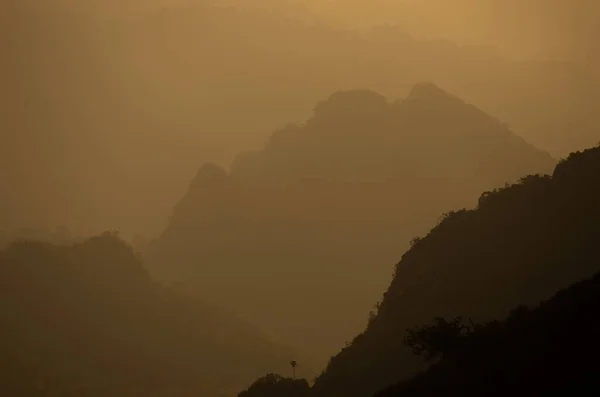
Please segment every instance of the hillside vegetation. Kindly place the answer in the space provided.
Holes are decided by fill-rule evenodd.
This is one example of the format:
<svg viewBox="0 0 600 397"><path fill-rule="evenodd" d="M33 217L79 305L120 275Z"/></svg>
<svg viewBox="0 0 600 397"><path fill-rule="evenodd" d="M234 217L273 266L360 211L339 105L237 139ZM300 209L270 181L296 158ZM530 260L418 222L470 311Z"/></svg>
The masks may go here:
<svg viewBox="0 0 600 397"><path fill-rule="evenodd" d="M573 283L591 276L600 269L597 247L599 242L600 209L597 204L600 199L600 146L573 154L557 165L552 176L527 176L518 183L482 194L476 209L451 212L422 239L416 239L397 265L395 275L366 331L355 338L351 345L332 358L326 370L316 381L312 391L319 396L367 396L415 373L424 363L416 359L402 343L407 328L430 321L434 317L453 318L460 315L478 322L504 318L512 308L522 305L534 305Z"/></svg>
<svg viewBox="0 0 600 397"><path fill-rule="evenodd" d="M597 336L600 331L600 322L595 314L600 304L600 274L596 274L593 278L579 282L561 291L552 298L532 310L524 307L515 308L505 321L476 325L458 338L452 338L447 350L440 362L426 372L377 394L376 397L391 397L428 396L446 394L466 396L503 396L514 393L533 395L596 395L600 392L600 381L597 376L600 366L596 358L600 350ZM597 264L597 258L589 258Z"/></svg>

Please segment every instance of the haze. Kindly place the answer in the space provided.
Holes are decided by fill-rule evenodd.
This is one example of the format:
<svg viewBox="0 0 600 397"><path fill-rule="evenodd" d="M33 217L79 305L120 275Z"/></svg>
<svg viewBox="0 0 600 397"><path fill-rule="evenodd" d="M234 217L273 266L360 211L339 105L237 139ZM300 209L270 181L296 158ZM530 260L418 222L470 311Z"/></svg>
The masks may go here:
<svg viewBox="0 0 600 397"><path fill-rule="evenodd" d="M264 373L288 370L290 360L302 361L300 377L312 378L326 369L312 392L314 397L353 393L351 383L338 382L355 361L355 337L368 328L390 291L409 291L425 279L436 289L436 272L406 273L416 281L398 287L396 265L404 253L434 267L446 262L433 250L451 243L436 242L422 254L415 245L453 211L479 209L486 192L527 181L526 176L551 174L572 153L594 147L600 140L600 2L591 0L7 0L0 7L0 240L7 280L55 298L54 289L31 284L15 263L56 263L63 270L47 278L66 285L101 277L101 286L91 284L86 306L73 308L57 298L52 310L101 311L106 322L115 321L111 299L124 299L123 317L140 310L143 319L112 330L100 336L84 320L50 341L58 346L68 345L69 337L98 339L100 347L116 337L115 346L128 346L128 338L148 326L159 329L128 352L135 357L154 343L160 346L146 368L137 357L122 365L138 375L122 379L96 362L102 350L73 349L63 372L71 374L82 359L81 380L115 393L152 388L138 379L158 371L164 396L175 382L180 393L204 391L234 395ZM493 320L517 304L535 304L594 272L587 267L579 272L548 276L548 286L480 310ZM35 312L22 329L51 326L17 290L6 294L6 307ZM428 295L427 317L466 309L469 305L435 306L446 287L440 285L440 296ZM218 362L214 367L192 356L179 363L175 358L188 343ZM370 395L400 380L383 376L387 382L356 381L355 389ZM409 310L395 326L412 326L430 319ZM193 315L192 330L211 329L200 336L158 324L181 326ZM240 351L246 352L247 364L224 370ZM406 357L403 375L412 375L419 366ZM100 268L79 274L72 265L89 263ZM13 246L16 241L41 241L48 246ZM216 382L193 378L196 369ZM366 355L381 348L364 342ZM102 270L104 261L124 266ZM80 290L65 293L76 301ZM171 363L167 371L158 360Z"/></svg>

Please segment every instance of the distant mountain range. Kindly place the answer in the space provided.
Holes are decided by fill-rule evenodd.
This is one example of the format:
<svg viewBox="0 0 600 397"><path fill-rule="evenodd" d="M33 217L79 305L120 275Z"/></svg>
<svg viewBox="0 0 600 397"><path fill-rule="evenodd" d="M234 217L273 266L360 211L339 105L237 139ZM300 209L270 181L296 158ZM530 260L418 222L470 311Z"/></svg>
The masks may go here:
<svg viewBox="0 0 600 397"><path fill-rule="evenodd" d="M0 391L7 396L26 396L113 397L138 394L149 396L229 395L261 374L274 368L284 371L291 359L300 359L288 348L274 344L250 325L217 306L210 305L178 289L161 287L153 282L132 250L114 236L102 235L68 247L35 242L16 243L0 252L0 308L3 314L0 319Z"/></svg>
<svg viewBox="0 0 600 397"><path fill-rule="evenodd" d="M0 197L0 219L6 228L53 228L64 223L77 234L89 235L108 229L153 236L164 228L171 205L181 195L200 164L206 160L227 165L239 151L261 147L272 130L288 121L298 122L308 117L315 101L337 90L370 89L394 98L406 96L416 82L429 80L510 124L518 133L533 144L559 157L597 142L595 128L600 100L587 72L578 66L562 63L507 60L490 48L456 45L448 41L416 39L397 27L377 27L360 32L296 20L262 10L227 8L195 2L169 3L169 7L146 6L143 12L131 13L146 2L76 2L72 0L26 1L12 1L0 16L0 76L4 89L0 93L4 132L0 138L0 176L11 192Z"/></svg>

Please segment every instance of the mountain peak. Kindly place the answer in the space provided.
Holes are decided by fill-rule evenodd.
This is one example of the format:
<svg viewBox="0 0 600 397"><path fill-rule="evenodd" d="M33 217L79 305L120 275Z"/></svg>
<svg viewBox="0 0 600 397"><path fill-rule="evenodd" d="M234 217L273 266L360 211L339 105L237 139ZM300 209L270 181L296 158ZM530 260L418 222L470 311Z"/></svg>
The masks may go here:
<svg viewBox="0 0 600 397"><path fill-rule="evenodd" d="M369 90L352 90L350 91L339 91L332 94L325 100L318 103L314 110L316 116L325 116L337 114L341 114L347 117L350 115L361 115L377 113L387 109L388 103L386 98L382 95Z"/></svg>
<svg viewBox="0 0 600 397"><path fill-rule="evenodd" d="M406 99L407 101L414 100L436 100L444 100L463 101L458 98L452 95L446 91L440 88L432 82L421 82L414 85L411 89Z"/></svg>
<svg viewBox="0 0 600 397"><path fill-rule="evenodd" d="M211 185L219 184L227 178L227 171L223 168L213 163L208 162L203 164L191 184L191 188L196 188Z"/></svg>

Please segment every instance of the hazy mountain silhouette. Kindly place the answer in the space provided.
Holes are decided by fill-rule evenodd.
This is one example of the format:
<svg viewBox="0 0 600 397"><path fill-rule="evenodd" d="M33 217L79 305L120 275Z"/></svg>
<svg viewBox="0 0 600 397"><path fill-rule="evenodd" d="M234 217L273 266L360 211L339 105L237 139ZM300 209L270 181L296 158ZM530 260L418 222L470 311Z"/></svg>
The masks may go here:
<svg viewBox="0 0 600 397"><path fill-rule="evenodd" d="M404 26L371 26L372 20L386 21L393 7L356 0L291 0L274 11L277 0L258 0L254 6L228 7L239 0L6 0L0 12L0 304L1 391L14 395L58 396L187 395L236 390L264 372L291 370L284 364L298 358L303 375L311 371L303 357L293 357L274 340L301 346L305 354L334 352L368 323L367 330L337 355L309 393L350 396L368 394L406 378L426 365L410 354L400 340L404 329L440 316L468 315L478 321L503 316L515 304L536 303L567 284L598 271L594 256L599 148L576 154L557 166L553 177L531 176L511 187L480 194L530 173L546 173L555 165L553 158L596 142L600 109L600 55L597 1L414 0L415 8L400 6ZM80 239L107 229L123 230L148 256L153 274L173 284L186 280L193 295L157 286L130 249L112 235ZM247 389L250 394L281 387L282 393L307 394L308 383L269 374ZM442 21L472 36L493 32L478 42L504 47L456 44L447 25L420 37L414 29L428 30ZM346 10L347 26L366 21L367 29L339 28L320 18L336 8ZM402 259L388 293L369 311L388 282L388 267L411 241L411 248ZM425 233L445 210L478 205L476 209L447 214L425 239L411 238ZM519 61L500 55L509 47L522 57ZM424 380L452 365L447 358ZM261 334L247 319L269 329L273 335ZM243 321L220 307L237 309ZM34 238L45 243L9 243ZM280 124L305 121L271 132ZM312 109L316 99L335 93ZM390 103L385 97L406 99Z"/></svg>
<svg viewBox="0 0 600 397"><path fill-rule="evenodd" d="M12 244L17 242L30 241L34 241L62 245L74 244L82 239L72 235L69 229L63 226L55 229L56 230L38 229L22 229L9 231L0 229L0 249L3 249Z"/></svg>
<svg viewBox="0 0 600 397"><path fill-rule="evenodd" d="M440 214L452 208L475 205L478 192L515 180L522 174L550 172L555 162L548 154L529 145L500 122L429 83L415 85L405 100L390 103L381 95L367 91L338 92L316 106L313 117L302 126L289 126L274 133L263 149L238 155L229 173L216 165L205 164L192 183L187 194L175 207L169 226L150 249L152 270L160 279L183 280L194 286L208 298L231 307L237 312L270 329L280 338L317 354L331 353L365 326L365 316L388 282L391 264L396 262L398 253L411 237L428 230ZM330 293L333 284L337 293Z"/></svg>
<svg viewBox="0 0 600 397"><path fill-rule="evenodd" d="M53 228L63 223L78 233L87 235L111 228L154 235L164 228L172 203L183 194L199 163L198 158L221 162L229 161L235 150L262 142L261 131L272 129L296 115L284 110L302 107L282 101L275 103L269 98L257 99L251 104L239 100L244 97L223 91L224 95L204 94L203 81L211 71L193 70L177 71L171 52L187 49L181 56L203 57L186 30L176 29L182 17L189 24L184 12L164 15L153 8L131 15L120 12L109 14L99 11L103 3L113 3L119 9L119 2L89 2L50 0L46 2L11 2L0 16L0 80L4 88L0 93L2 132L0 136L0 179L8 187L0 199L0 220L5 228ZM199 6L193 15L197 24L203 24L203 7ZM173 37L161 34L164 18L168 19L163 29L173 32ZM175 49L170 47L181 40L183 44ZM150 58L162 52L158 59Z"/></svg>
<svg viewBox="0 0 600 397"><path fill-rule="evenodd" d="M409 396L428 396L446 394L466 396L504 396L510 393L534 395L596 395L600 390L600 381L597 375L600 369L597 358L600 348L598 337L600 322L595 314L600 304L600 275L596 274L593 278L580 282L561 291L552 298L532 310L522 307L513 310L504 322L495 321L470 327L467 333L453 339L449 349L440 362L426 372L377 394L376 397ZM596 263L597 258L589 258Z"/></svg>
<svg viewBox="0 0 600 397"><path fill-rule="evenodd" d="M305 119L315 101L338 89L368 88L394 98L406 95L415 82L429 79L508 123L532 144L559 155L593 144L599 103L598 92L590 82L590 72L569 64L507 60L488 48L456 45L448 41L415 39L398 27L377 27L362 32L336 29L322 23L301 22L265 11L211 6L203 2L85 1L62 0L32 1L11 1L0 17L0 68L3 133L0 139L0 177L10 188L0 198L0 219L7 228L53 228L63 223L76 233L87 235L111 228L153 236L163 229L172 203L183 194L200 162L229 163L237 151L260 147L277 124Z"/></svg>
<svg viewBox="0 0 600 397"><path fill-rule="evenodd" d="M400 25L418 37L442 37L458 42L466 42L497 46L504 54L522 59L557 59L581 62L589 45L597 45L597 27L600 20L600 5L594 0L455 0L451 2L443 0L372 0L367 3L360 0L292 0L288 1L266 0L255 0L253 4L271 8L288 6L287 15L299 15L300 5L306 10L303 14L312 13L333 23L344 26L358 26L365 27L384 24ZM213 0L217 2L244 4L245 0Z"/></svg>
<svg viewBox="0 0 600 397"><path fill-rule="evenodd" d="M600 269L597 252L599 237L600 212L597 203L600 198L600 146L586 151L574 153L557 165L552 176L528 176L516 184L485 193L480 197L477 209L450 212L424 239L416 239L398 264L391 284L365 332L356 337L352 343L332 359L324 373L317 379L312 391L316 395L362 396L371 394L409 376L425 364L414 357L401 341L406 329L429 321L436 316L448 318L463 316L478 322L504 317L512 307L535 304L574 282L591 276ZM493 365L494 356L470 362L466 371L475 371L481 361L483 371L512 363L504 360L514 351L512 347ZM522 343L540 338L541 348L569 356L565 349L572 349L572 340L554 349L548 346L553 342L534 332L544 325L539 322L531 331L536 334ZM431 376L423 378L426 383L445 382L446 367L432 371ZM581 327L569 324L573 317L556 318L559 329L577 333ZM469 354L483 354L505 348L482 340L481 353L477 349ZM542 308L531 321L544 321L546 309ZM557 358L551 362L562 367L572 365ZM428 389L415 379L416 391ZM562 304L558 299L550 305L559 310ZM541 356L534 355L527 360L547 360ZM589 360L572 367L581 369ZM595 328L581 329L584 335ZM453 369L448 369L450 377L454 376ZM479 378L473 385L477 390ZM532 379L540 374L535 372ZM566 296L564 304L569 304Z"/></svg>
<svg viewBox="0 0 600 397"><path fill-rule="evenodd" d="M213 395L219 393L231 393L274 367L285 369L292 356L286 348L272 344L252 327L229 313L175 290L160 287L152 281L131 249L114 236L103 235L72 246L60 246L34 242L17 243L0 252L0 308L3 314L0 319L0 391L6 396L81 396L100 397L132 395L165 396Z"/></svg>

